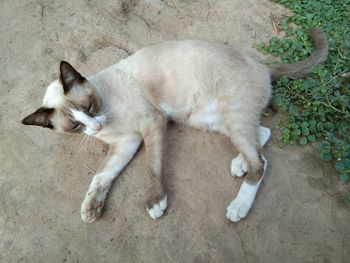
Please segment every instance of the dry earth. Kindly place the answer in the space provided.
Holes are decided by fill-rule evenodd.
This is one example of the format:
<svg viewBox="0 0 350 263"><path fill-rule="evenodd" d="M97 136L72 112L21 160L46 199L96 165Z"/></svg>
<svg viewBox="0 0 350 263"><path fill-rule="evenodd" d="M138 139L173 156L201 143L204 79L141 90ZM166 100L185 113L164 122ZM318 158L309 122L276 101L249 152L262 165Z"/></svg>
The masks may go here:
<svg viewBox="0 0 350 263"><path fill-rule="evenodd" d="M267 0L184 1L180 0L117 1L109 0L62 1L44 0L12 1L0 0L0 19L0 78L1 84L0 95L0 161L0 262L242 262L350 262L350 218L349 207L343 204L338 193L346 188L337 181L335 172L330 165L320 162L310 148L289 147L279 148L276 130L264 151L270 162L270 168L253 209L247 219L237 224L231 223L225 218L226 207L238 191L241 180L232 178L229 172L230 159L237 154L226 138L216 134L209 134L183 127L171 125L169 131L166 158L166 170L170 204L167 214L158 221L152 221L143 207L145 193L144 180L145 150L141 149L134 160L117 180L109 196L104 215L93 224L85 224L80 220L79 207L93 174L83 165L96 169L106 154L100 142L80 144L82 137L57 134L45 129L20 125L21 118L33 111L41 102L45 86L57 77L59 60L68 60L86 75L96 72L103 67L116 62L141 47L169 39L202 39L250 48L253 44L271 37L274 33L269 16L271 12L279 16L288 11ZM264 120L265 126L274 127L279 117L275 116Z"/></svg>

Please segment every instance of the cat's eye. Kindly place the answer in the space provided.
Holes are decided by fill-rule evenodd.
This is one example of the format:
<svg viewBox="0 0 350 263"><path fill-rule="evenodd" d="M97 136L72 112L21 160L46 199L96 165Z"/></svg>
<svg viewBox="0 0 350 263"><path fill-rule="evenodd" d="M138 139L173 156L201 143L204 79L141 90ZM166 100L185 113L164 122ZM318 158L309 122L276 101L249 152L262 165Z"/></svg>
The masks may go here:
<svg viewBox="0 0 350 263"><path fill-rule="evenodd" d="M82 124L78 122L70 129L73 131L79 131L82 126Z"/></svg>
<svg viewBox="0 0 350 263"><path fill-rule="evenodd" d="M87 109L87 110L89 113L92 108L92 102L90 102L90 104L88 108Z"/></svg>

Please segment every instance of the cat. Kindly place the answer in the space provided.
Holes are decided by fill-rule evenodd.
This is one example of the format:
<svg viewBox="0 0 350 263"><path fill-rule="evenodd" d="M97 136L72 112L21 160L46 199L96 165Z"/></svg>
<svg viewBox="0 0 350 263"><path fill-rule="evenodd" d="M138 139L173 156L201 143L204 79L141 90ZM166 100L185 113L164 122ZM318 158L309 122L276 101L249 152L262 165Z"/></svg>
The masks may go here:
<svg viewBox="0 0 350 263"><path fill-rule="evenodd" d="M269 68L253 59L238 49L202 41L170 41L144 48L120 62L102 70L89 78L85 78L68 63L63 60L60 64L60 77L49 85L44 96L42 106L22 120L22 124L42 126L59 132L74 133L83 133L98 138L109 145L109 152L98 173L94 176L81 207L81 217L84 222L92 222L101 215L105 199L113 181L133 157L142 143L145 144L147 164L145 171L147 178L147 198L146 210L153 219L161 218L167 207L167 197L162 172L162 162L164 139L167 122L170 120L197 128L221 133L229 137L239 152L238 156L231 161L231 175L239 177L246 176L236 197L227 208L227 218L235 223L246 217L254 201L267 167L267 161L260 151L270 136L270 129L259 126L262 111L268 105L271 94L271 80L277 80L284 75L293 79L305 77L311 72L311 67L326 60L328 53L328 44L325 34L319 29L310 29L309 36L314 46L314 52L307 58L295 64L280 64Z"/></svg>

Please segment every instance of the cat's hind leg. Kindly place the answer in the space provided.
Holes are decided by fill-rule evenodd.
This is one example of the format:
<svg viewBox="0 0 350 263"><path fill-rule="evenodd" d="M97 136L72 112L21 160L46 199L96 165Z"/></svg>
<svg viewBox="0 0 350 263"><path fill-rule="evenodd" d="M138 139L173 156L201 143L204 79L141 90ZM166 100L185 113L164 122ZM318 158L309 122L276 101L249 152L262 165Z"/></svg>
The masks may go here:
<svg viewBox="0 0 350 263"><path fill-rule="evenodd" d="M233 222L237 222L246 217L248 213L254 202L256 195L266 171L268 162L262 154L262 161L264 162L263 171L261 176L259 180L253 183L246 180L244 180L236 197L230 204L227 209L226 217Z"/></svg>
<svg viewBox="0 0 350 263"><path fill-rule="evenodd" d="M109 152L103 164L100 172L95 175L85 196L85 198L81 205L81 217L84 222L89 223L93 222L98 217L102 214L105 199L113 181L133 157L137 151L142 141L140 134L133 133L128 135L120 136L116 142L110 145Z"/></svg>
<svg viewBox="0 0 350 263"><path fill-rule="evenodd" d="M232 158L231 167L231 172L232 176L242 177L242 176L246 174L248 169L248 165L243 156L240 152L239 155L233 159ZM259 141L261 148L266 144L271 135L271 130L268 128L261 126L259 128Z"/></svg>
<svg viewBox="0 0 350 263"><path fill-rule="evenodd" d="M231 103L225 105L221 108L222 116L226 125L226 129L232 142L241 154L240 158L246 162L243 169L247 170L247 175L236 197L227 208L227 212L226 216L233 222L237 222L246 217L253 204L262 179L267 165L266 159L261 154L261 148L259 138L259 128L260 112L251 105L235 104Z"/></svg>

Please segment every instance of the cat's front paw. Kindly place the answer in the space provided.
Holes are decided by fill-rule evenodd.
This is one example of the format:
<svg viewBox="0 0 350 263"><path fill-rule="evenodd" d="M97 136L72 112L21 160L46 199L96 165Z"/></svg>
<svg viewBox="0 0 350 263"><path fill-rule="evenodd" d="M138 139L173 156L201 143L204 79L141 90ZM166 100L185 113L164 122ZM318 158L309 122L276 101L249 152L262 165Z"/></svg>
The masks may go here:
<svg viewBox="0 0 350 263"><path fill-rule="evenodd" d="M156 202L150 205L146 209L149 214L150 215L152 219L156 219L160 218L163 214L167 207L167 195L165 195L160 201L156 201Z"/></svg>
<svg viewBox="0 0 350 263"><path fill-rule="evenodd" d="M104 185L106 186L97 186L92 189L88 191L83 202L81 206L81 216L82 220L86 223L91 223L97 219L102 213L105 198L109 189L109 186Z"/></svg>

